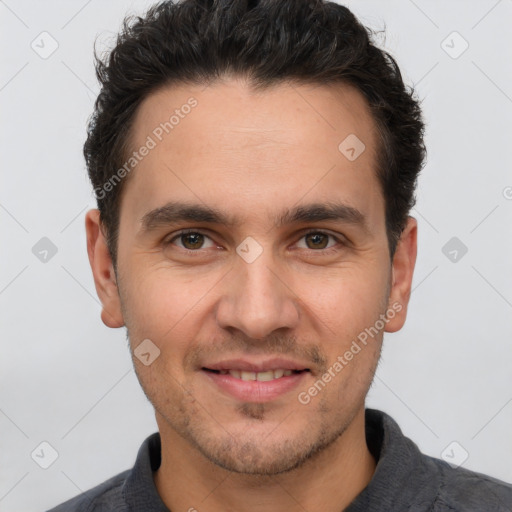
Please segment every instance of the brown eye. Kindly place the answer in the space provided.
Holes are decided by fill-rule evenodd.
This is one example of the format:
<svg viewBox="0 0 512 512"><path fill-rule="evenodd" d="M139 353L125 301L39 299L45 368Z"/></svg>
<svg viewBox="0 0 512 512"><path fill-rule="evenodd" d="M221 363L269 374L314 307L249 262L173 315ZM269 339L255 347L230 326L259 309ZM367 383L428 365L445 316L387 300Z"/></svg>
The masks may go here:
<svg viewBox="0 0 512 512"><path fill-rule="evenodd" d="M330 235L320 232L316 232L312 233L308 233L304 238L312 243L310 247L307 243L309 249L325 249L328 243Z"/></svg>
<svg viewBox="0 0 512 512"><path fill-rule="evenodd" d="M320 256L338 253L347 245L343 236L344 235L336 236L328 232L313 229L305 233L303 233L298 243L298 247L303 250L309 251L310 255L315 253L315 256Z"/></svg>
<svg viewBox="0 0 512 512"><path fill-rule="evenodd" d="M202 244L204 243L204 236L199 233L186 233L179 236L182 242L184 247L191 250L200 249Z"/></svg>
<svg viewBox="0 0 512 512"><path fill-rule="evenodd" d="M205 244L210 243L210 247L214 247L213 241L206 235L200 232L194 231L184 231L174 236L174 237L163 243L167 246L175 245L175 244L185 250L199 252L199 250L206 249Z"/></svg>

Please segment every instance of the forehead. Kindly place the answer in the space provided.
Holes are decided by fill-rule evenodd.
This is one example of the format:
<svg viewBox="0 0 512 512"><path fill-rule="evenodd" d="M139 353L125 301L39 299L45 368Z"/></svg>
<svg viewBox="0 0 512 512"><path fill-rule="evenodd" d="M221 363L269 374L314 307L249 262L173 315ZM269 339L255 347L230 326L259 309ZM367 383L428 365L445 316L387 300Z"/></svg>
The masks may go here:
<svg viewBox="0 0 512 512"><path fill-rule="evenodd" d="M176 140L176 146L180 146L179 135L194 130L195 149L199 149L206 143L217 142L227 146L229 142L225 137L263 144L298 141L302 137L306 137L313 143L321 142L325 149L327 144L334 143L335 149L339 138L354 132L366 139L366 144L372 153L374 146L375 125L366 100L356 88L347 84L311 85L283 82L257 90L253 89L248 82L240 78L231 78L207 86L192 84L179 84L160 88L146 97L141 103L134 117L130 138L133 146L141 145L149 134L160 143L163 137L167 145ZM165 137L171 134L175 137Z"/></svg>
<svg viewBox="0 0 512 512"><path fill-rule="evenodd" d="M248 219L255 211L276 215L285 207L309 200L316 203L341 199L365 209L368 215L383 216L383 202L375 173L375 162L377 134L375 125L365 98L354 88L343 84L329 85L280 84L256 92L244 80L232 79L207 86L184 84L162 88L147 97L138 108L132 127L130 141L132 150L138 151L145 146L152 148L137 163L126 186L123 202L128 206L133 221L139 223L146 212L171 200L198 202L220 209L229 206L231 210L236 209L240 217Z"/></svg>

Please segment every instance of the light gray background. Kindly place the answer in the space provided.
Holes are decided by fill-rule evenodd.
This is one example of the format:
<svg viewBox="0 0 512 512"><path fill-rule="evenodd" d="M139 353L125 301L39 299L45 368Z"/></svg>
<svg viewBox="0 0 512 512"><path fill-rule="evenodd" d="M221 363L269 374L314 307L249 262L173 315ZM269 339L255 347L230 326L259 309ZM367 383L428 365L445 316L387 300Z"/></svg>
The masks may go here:
<svg viewBox="0 0 512 512"><path fill-rule="evenodd" d="M132 466L141 441L157 429L152 408L138 385L126 345L125 329L108 330L100 320L100 309L86 253L84 211L95 206L82 155L86 123L98 91L93 69L92 44L98 33L107 46L126 12L141 14L151 1L26 1L0 0L2 63L0 83L2 184L0 194L0 215L2 227L2 258L0 268L1 351L0 364L0 511L42 511ZM428 162L420 178L417 207L412 213L419 221L419 250L408 319L401 332L386 335L382 360L367 403L391 414L425 453L460 461L468 454L463 466L512 482L512 343L512 174L511 170L512 120L512 0L450 1L355 1L345 2L364 23L388 32L381 42L397 58L406 82L417 86L427 121ZM30 455L45 440L60 454L48 469L42 469ZM60 45L48 59L41 58L30 46L46 30ZM44 264L32 252L33 245L46 236L57 246L57 254ZM453 263L441 250L453 236L465 244L469 252ZM454 59L464 42L451 32L456 31L469 43L469 49Z"/></svg>

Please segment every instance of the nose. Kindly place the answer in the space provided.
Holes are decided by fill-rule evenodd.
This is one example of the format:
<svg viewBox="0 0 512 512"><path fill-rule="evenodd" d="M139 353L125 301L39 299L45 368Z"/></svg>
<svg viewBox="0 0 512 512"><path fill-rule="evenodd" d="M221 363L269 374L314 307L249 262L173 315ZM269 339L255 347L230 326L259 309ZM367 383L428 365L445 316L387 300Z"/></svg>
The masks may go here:
<svg viewBox="0 0 512 512"><path fill-rule="evenodd" d="M262 339L268 336L274 331L280 329L295 329L299 320L298 297L293 291L284 274L277 268L271 256L266 257L266 250L254 261L249 263L240 258L236 260L233 268L224 281L224 288L222 296L216 309L217 322L220 327L229 330L238 329L251 339Z"/></svg>

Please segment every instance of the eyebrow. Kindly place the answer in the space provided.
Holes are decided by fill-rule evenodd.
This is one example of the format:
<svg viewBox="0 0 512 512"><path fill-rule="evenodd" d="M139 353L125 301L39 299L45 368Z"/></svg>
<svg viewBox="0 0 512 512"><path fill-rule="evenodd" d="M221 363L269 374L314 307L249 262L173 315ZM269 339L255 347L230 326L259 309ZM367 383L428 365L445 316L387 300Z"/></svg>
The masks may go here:
<svg viewBox="0 0 512 512"><path fill-rule="evenodd" d="M241 220L214 207L208 207L202 204L194 204L176 201L172 201L148 212L141 218L140 234L149 233L160 228L183 222L209 223L223 225L230 228L236 227L242 224ZM278 215L274 219L276 227L301 223L313 223L325 221L338 221L358 226L366 232L370 232L365 215L359 210L347 204L335 202L326 202L299 206L286 210Z"/></svg>

